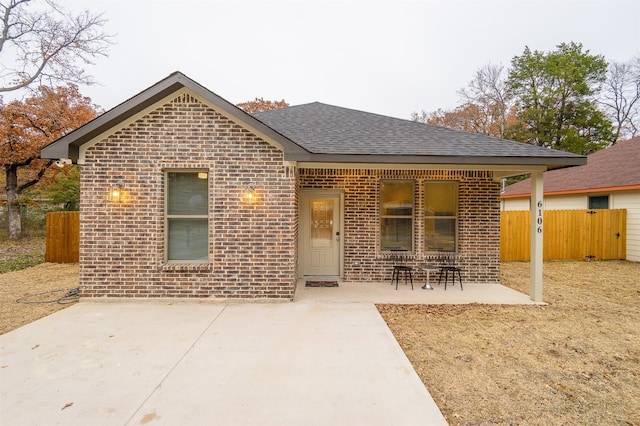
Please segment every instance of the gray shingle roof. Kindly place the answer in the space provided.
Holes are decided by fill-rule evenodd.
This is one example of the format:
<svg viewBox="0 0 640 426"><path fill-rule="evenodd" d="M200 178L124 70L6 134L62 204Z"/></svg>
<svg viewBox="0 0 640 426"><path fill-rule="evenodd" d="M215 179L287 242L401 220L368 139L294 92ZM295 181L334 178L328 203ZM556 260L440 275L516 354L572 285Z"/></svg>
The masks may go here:
<svg viewBox="0 0 640 426"><path fill-rule="evenodd" d="M310 152L317 154L346 155L433 156L472 157L553 157L561 158L581 156L473 133L466 132L345 108L315 102L307 104L252 114L256 118Z"/></svg>
<svg viewBox="0 0 640 426"><path fill-rule="evenodd" d="M514 170L521 170L522 166L543 166L549 169L585 164L585 157L538 147L450 129L319 103L307 104L250 115L180 72L175 72L167 77L41 150L41 158L70 158L75 161L82 161L83 149L97 138L172 94L184 89L190 90L211 105L219 112L244 126L248 130L277 144L282 149L285 160L313 163L342 163L459 165L517 166Z"/></svg>

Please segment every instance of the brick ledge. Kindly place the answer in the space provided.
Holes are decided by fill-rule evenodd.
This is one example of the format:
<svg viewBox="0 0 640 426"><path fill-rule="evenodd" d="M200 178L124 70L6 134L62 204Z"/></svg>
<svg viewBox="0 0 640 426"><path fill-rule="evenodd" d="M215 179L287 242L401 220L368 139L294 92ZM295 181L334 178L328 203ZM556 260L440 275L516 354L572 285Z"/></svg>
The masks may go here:
<svg viewBox="0 0 640 426"><path fill-rule="evenodd" d="M213 270L213 263L168 263L161 266L160 270L164 272L188 272L209 271Z"/></svg>

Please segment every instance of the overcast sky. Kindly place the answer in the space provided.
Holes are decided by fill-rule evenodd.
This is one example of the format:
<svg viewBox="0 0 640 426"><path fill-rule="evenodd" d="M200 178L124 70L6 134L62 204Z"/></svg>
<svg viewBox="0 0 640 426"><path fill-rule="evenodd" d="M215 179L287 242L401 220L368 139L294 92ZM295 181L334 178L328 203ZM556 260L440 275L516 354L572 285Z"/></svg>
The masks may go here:
<svg viewBox="0 0 640 426"><path fill-rule="evenodd" d="M561 0L461 1L317 1L303 0L283 2L267 1L171 0L59 0L69 11L78 12L87 9L94 13L103 13L108 20L106 31L118 35L109 55L86 69L102 85L82 88L81 92L105 109L109 109L176 71L180 71L234 104L260 97L271 100L284 99L292 105L315 101L408 119L412 111L450 109L459 104L458 90L468 84L477 69L488 63L509 65L514 56L521 55L525 47L548 52L561 42L579 42L592 53L603 55L609 61L625 62L640 53L640 0L571 1Z"/></svg>

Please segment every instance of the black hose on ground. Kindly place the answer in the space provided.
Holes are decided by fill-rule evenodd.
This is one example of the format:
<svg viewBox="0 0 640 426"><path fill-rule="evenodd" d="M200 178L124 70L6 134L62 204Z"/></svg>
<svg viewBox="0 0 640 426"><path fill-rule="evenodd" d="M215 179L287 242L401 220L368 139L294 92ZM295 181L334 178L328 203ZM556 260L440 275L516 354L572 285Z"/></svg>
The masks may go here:
<svg viewBox="0 0 640 426"><path fill-rule="evenodd" d="M59 297L49 298L45 300L36 300L39 296L43 296L57 294L61 292L65 291L65 289L60 289L47 292L38 293L34 294L29 294L16 299L16 303L27 304L43 304L48 303L69 304L74 302L78 300L79 296L79 288L75 288L66 292L63 296Z"/></svg>

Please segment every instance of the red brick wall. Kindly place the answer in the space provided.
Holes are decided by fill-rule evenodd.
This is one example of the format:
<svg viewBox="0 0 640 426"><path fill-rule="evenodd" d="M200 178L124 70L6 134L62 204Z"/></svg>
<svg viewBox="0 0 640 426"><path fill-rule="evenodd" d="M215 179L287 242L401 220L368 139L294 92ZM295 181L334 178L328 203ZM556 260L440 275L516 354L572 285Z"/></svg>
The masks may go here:
<svg viewBox="0 0 640 426"><path fill-rule="evenodd" d="M355 281L378 281L391 279L390 259L379 251L379 183L381 179L414 179L416 183L414 229L414 257L408 262L416 267L422 263L435 262L423 249L423 203L424 187L422 183L426 180L455 180L459 182L458 243L459 256L456 263L462 267L462 279L469 282L498 283L500 274L500 240L499 183L492 180L489 172L479 171L401 171L379 170L303 169L299 171L299 186L301 190L322 188L344 190L345 215L344 232L344 279ZM360 266L353 266L356 261Z"/></svg>
<svg viewBox="0 0 640 426"><path fill-rule="evenodd" d="M144 297L293 298L296 284L297 208L295 169L284 165L282 152L188 95L181 95L88 149L81 171L81 229L80 280L82 297ZM203 264L165 265L164 180L163 169L178 169L193 168L209 170L210 212L209 250L210 262ZM125 203L112 203L107 200L109 186L119 181L125 185ZM241 198L247 183L254 183L258 200L250 205Z"/></svg>

